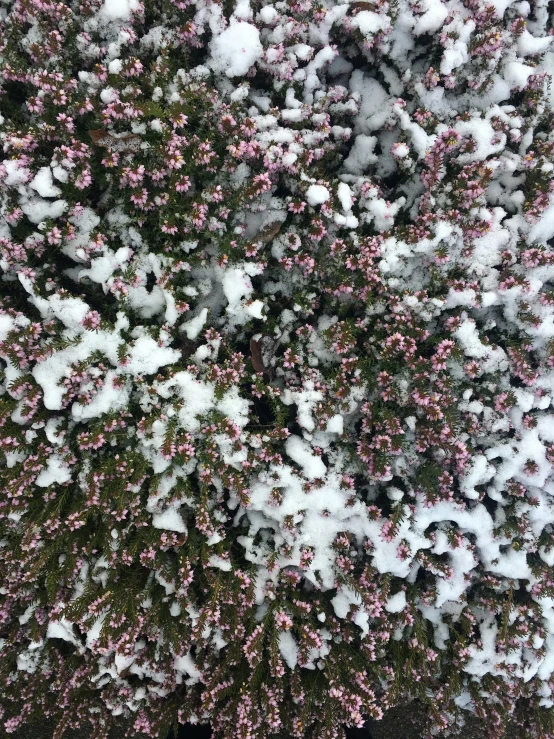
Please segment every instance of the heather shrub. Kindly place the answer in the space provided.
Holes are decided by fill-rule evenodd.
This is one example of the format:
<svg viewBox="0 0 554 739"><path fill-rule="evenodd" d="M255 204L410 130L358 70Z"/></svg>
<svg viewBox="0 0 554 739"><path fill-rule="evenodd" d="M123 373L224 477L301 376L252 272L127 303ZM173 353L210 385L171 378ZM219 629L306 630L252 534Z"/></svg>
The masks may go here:
<svg viewBox="0 0 554 739"><path fill-rule="evenodd" d="M284 736L331 739L402 701L418 698L429 706L429 735L460 732L469 711L484 719L488 738L500 738L509 720L527 737L553 736L554 642L554 420L554 179L553 9L544 1L427 0L336 3L185 0L4 1L0 9L1 269L0 312L2 495L0 502L0 668L5 732L43 713L58 720L55 738L89 721L93 737L105 738L114 716L128 719L134 733L161 738L175 722L209 722L220 739Z"/></svg>

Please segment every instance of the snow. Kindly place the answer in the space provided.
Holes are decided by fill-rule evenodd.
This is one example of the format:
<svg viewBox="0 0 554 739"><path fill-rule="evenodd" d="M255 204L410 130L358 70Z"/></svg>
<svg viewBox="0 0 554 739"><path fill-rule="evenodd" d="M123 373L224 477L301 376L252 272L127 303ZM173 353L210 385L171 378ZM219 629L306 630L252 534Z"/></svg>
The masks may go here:
<svg viewBox="0 0 554 739"><path fill-rule="evenodd" d="M403 534L408 540L419 545L418 532L423 532L433 521L450 520L456 522L461 530L476 534L476 544L481 560L490 571L496 574L512 578L529 578L531 574L524 549L518 552L513 550L501 556L499 548L502 541L494 538L493 533L494 524L491 516L482 504L478 504L470 510L464 510L458 505L441 502L430 508L426 509L418 504L410 532Z"/></svg>
<svg viewBox="0 0 554 739"><path fill-rule="evenodd" d="M259 17L262 22L268 25L272 24L278 17L278 13L276 9L271 5L267 5L259 10Z"/></svg>
<svg viewBox="0 0 554 739"><path fill-rule="evenodd" d="M27 182L30 176L30 171L25 167L16 159L11 160L5 159L2 164L6 171L6 175L2 178L5 186L14 187L23 183Z"/></svg>
<svg viewBox="0 0 554 739"><path fill-rule="evenodd" d="M349 155L344 161L343 165L346 171L352 174L361 175L368 169L371 164L375 164L378 160L378 156L373 152L378 140L376 136L371 136L363 134L358 134L355 139L354 144L351 149Z"/></svg>
<svg viewBox="0 0 554 739"><path fill-rule="evenodd" d="M263 314L264 302L260 300L254 300L254 301L247 303L244 308L245 313L253 318L264 320L267 318Z"/></svg>
<svg viewBox="0 0 554 739"><path fill-rule="evenodd" d="M28 606L23 615L19 616L19 621L21 625L28 623L28 622L36 609L38 603L33 603Z"/></svg>
<svg viewBox="0 0 554 739"><path fill-rule="evenodd" d="M447 75L467 62L469 58L468 43L476 25L474 19L468 19L464 22L459 21L449 24L449 30L455 30L457 35L456 39L449 37L446 41L447 45L443 53L440 66L440 71L442 75Z"/></svg>
<svg viewBox="0 0 554 739"><path fill-rule="evenodd" d="M228 302L226 312L230 318L232 325L241 325L254 318L264 318L262 311L264 304L262 300L252 300L253 287L250 277L258 273L259 267L245 261L242 266L238 266L224 271L221 277L221 282L224 294Z"/></svg>
<svg viewBox="0 0 554 739"><path fill-rule="evenodd" d="M111 412L123 410L128 406L130 395L130 388L127 383L121 385L121 378L120 374L113 370L108 370L105 378L105 382L90 402L85 405L76 402L72 404L71 409L72 418L76 421L85 421Z"/></svg>
<svg viewBox="0 0 554 739"><path fill-rule="evenodd" d="M91 308L80 298L66 297L62 298L57 294L52 294L46 299L36 296L30 279L26 275L18 274L19 280L28 293L32 296L32 301L36 307L40 310L42 315L49 318L54 317L64 324L66 328L70 329L74 332L83 333L82 321Z"/></svg>
<svg viewBox="0 0 554 739"><path fill-rule="evenodd" d="M370 10L362 10L353 17L350 22L352 26L359 29L364 35L369 34L374 34L386 29L390 26L390 19L387 15L374 12Z"/></svg>
<svg viewBox="0 0 554 739"><path fill-rule="evenodd" d="M196 317L182 324L182 327L186 334L188 339L192 340L196 339L206 322L208 314L208 309L204 307Z"/></svg>
<svg viewBox="0 0 554 739"><path fill-rule="evenodd" d="M238 388L234 386L226 391L221 399L216 404L217 409L238 426L243 427L248 423L249 417L249 401L241 396Z"/></svg>
<svg viewBox="0 0 554 739"><path fill-rule="evenodd" d="M20 201L20 207L31 223L38 224L49 218L54 219L59 218L64 212L68 206L67 200L60 199L53 202L34 197L23 197Z"/></svg>
<svg viewBox="0 0 554 739"><path fill-rule="evenodd" d="M551 194L549 197L549 203L547 207L542 213L538 221L532 227L527 238L530 244L538 242L545 244L554 236L554 198Z"/></svg>
<svg viewBox="0 0 554 739"><path fill-rule="evenodd" d="M132 12L137 11L140 5L140 0L104 0L104 4L100 10L100 16L108 21L119 20L125 21L130 19Z"/></svg>
<svg viewBox="0 0 554 739"><path fill-rule="evenodd" d="M329 190L325 187L321 185L311 185L306 192L306 198L308 202L311 206L319 205L329 200L330 196Z"/></svg>
<svg viewBox="0 0 554 739"><path fill-rule="evenodd" d="M198 416L206 415L214 406L215 402L214 384L204 383L194 378L192 374L186 371L182 371L174 374L172 378L157 385L157 391L161 397L170 397L174 389L184 401L183 407L179 412L179 419L182 425L186 430L195 431L199 429L200 423Z"/></svg>
<svg viewBox="0 0 554 739"><path fill-rule="evenodd" d="M344 423L344 419L342 415L338 414L331 417L327 423L326 431L330 433L336 433L339 435L343 435Z"/></svg>
<svg viewBox="0 0 554 739"><path fill-rule="evenodd" d="M296 391L292 391L287 388L282 395L282 402L287 405L293 404L297 405L297 418L300 426L311 433L315 428L315 422L313 416L313 409L316 403L323 400L323 394L319 391L314 389L314 383L308 380L304 385L303 389Z"/></svg>
<svg viewBox="0 0 554 739"><path fill-rule="evenodd" d="M321 458L313 454L308 443L296 435L291 435L287 440L285 446L287 454L294 461L302 467L304 473L309 479L313 479L324 476L326 472L326 468Z"/></svg>
<svg viewBox="0 0 554 739"><path fill-rule="evenodd" d="M152 524L154 528L178 532L181 533L186 533L187 531L186 527L179 513L177 508L169 508L160 513L155 513L152 518Z"/></svg>
<svg viewBox="0 0 554 739"><path fill-rule="evenodd" d="M321 87L321 83L318 71L333 61L337 54L337 50L328 45L316 53L314 57L305 68L301 68L297 69L293 76L293 80L298 81L304 81L304 101L307 105L311 105L314 99L313 94L314 90Z"/></svg>
<svg viewBox="0 0 554 739"><path fill-rule="evenodd" d="M298 648L294 638L290 631L282 631L278 637L278 644L280 653L288 667L292 670L296 667L298 660Z"/></svg>
<svg viewBox="0 0 554 739"><path fill-rule="evenodd" d="M53 166L52 169L53 176L62 183L66 183L68 180L68 173L63 167L59 166Z"/></svg>
<svg viewBox="0 0 554 739"><path fill-rule="evenodd" d="M89 650L96 640L97 641L100 636L101 630L107 614L105 610L94 622L87 632L86 639L86 645Z"/></svg>
<svg viewBox="0 0 554 739"><path fill-rule="evenodd" d="M105 87L100 93L100 99L106 104L108 104L116 101L118 97L116 90L112 87Z"/></svg>
<svg viewBox="0 0 554 739"><path fill-rule="evenodd" d="M115 270L125 265L129 257L130 253L128 247L122 247L115 252L110 249L106 249L105 253L100 257L96 257L91 260L91 265L88 269L84 269L79 273L79 277L87 277L91 280L107 286L108 282Z"/></svg>
<svg viewBox="0 0 554 739"><path fill-rule="evenodd" d="M43 389L45 407L51 410L60 410L65 390L60 381L65 377L69 377L71 372L71 365L76 362L86 360L94 351L99 351L107 356L114 366L118 364L117 349L122 340L119 335L121 324L116 324L116 329L113 333L101 331L86 333L86 339L67 348L55 352L33 367L32 373L36 381Z"/></svg>
<svg viewBox="0 0 554 739"><path fill-rule="evenodd" d="M407 603L405 591L402 590L394 595L388 598L385 608L389 613L396 613L401 612L405 608Z"/></svg>
<svg viewBox="0 0 554 739"><path fill-rule="evenodd" d="M515 0L492 0L491 5L496 11L498 17L501 18L504 16L505 11L510 5L514 4Z"/></svg>
<svg viewBox="0 0 554 739"><path fill-rule="evenodd" d="M483 371L492 372L499 370L505 370L508 365L507 355L501 347L492 348L490 346L483 344L479 336L474 320L466 318L456 330L452 333L458 341L466 356L477 359L481 359L481 366Z"/></svg>
<svg viewBox="0 0 554 739"><path fill-rule="evenodd" d="M17 655L17 669L23 671L33 674L39 665L41 654L41 647L44 645L42 640L39 642L30 642L27 647L27 651L21 653ZM0 646L4 646L6 640L2 639L0 641Z"/></svg>
<svg viewBox="0 0 554 739"><path fill-rule="evenodd" d="M373 222L374 228L378 231L387 231L394 223L394 218L401 208L405 203L405 198L400 198L396 202L391 203L383 198L377 196L375 190L368 192L368 198L363 202L363 206L367 211L362 220L367 223ZM382 252L388 253L386 259L381 260L380 266L383 271L390 269L394 266L401 266L398 255L393 254L393 243L398 249L400 253L403 249L402 245L394 239L392 239L386 243L386 248L382 248Z"/></svg>
<svg viewBox="0 0 554 739"><path fill-rule="evenodd" d="M535 55L544 53L550 46L554 38L553 36L549 36L538 38L529 33L529 31L525 28L522 33L518 35L517 44L518 51L521 56Z"/></svg>
<svg viewBox="0 0 554 739"><path fill-rule="evenodd" d="M341 182L338 186L337 194L342 206L343 210L347 213L352 210L353 200L353 194L350 187L345 183Z"/></svg>
<svg viewBox="0 0 554 739"><path fill-rule="evenodd" d="M435 136L428 135L420 125L411 119L404 109L399 104L395 104L391 107L398 117L401 128L411 136L412 141L412 145L418 154L420 159L424 159L432 145L434 141Z"/></svg>
<svg viewBox="0 0 554 739"><path fill-rule="evenodd" d="M134 376L142 374L156 374L160 367L177 362L181 356L181 351L167 347L160 347L156 341L150 336L144 336L136 340L130 349L128 362L124 367L123 372Z"/></svg>
<svg viewBox="0 0 554 739"><path fill-rule="evenodd" d="M335 597L330 600L333 607L335 614L338 618L345 619L348 614L351 604L360 605L362 601L360 595L356 592L344 586Z"/></svg>
<svg viewBox="0 0 554 739"><path fill-rule="evenodd" d="M53 184L53 177L51 167L42 167L29 184L29 186L37 191L40 196L45 197L56 197L61 194L61 190Z"/></svg>
<svg viewBox="0 0 554 739"><path fill-rule="evenodd" d="M503 76L506 82L510 85L510 89L516 89L520 90L524 88L529 77L535 73L535 68L518 61L508 61L503 68Z"/></svg>
<svg viewBox="0 0 554 739"><path fill-rule="evenodd" d="M237 21L232 17L231 23L226 29L214 37L210 43L211 58L209 64L217 72L223 73L228 77L244 76L253 64L260 59L263 53L263 48L261 44L259 31L253 24Z"/></svg>
<svg viewBox="0 0 554 739"><path fill-rule="evenodd" d="M217 568L227 572L232 570L231 562L218 556L214 554L215 555L211 555L208 561L209 565Z"/></svg>
<svg viewBox="0 0 554 739"><path fill-rule="evenodd" d="M94 350L84 345L79 345L76 347L72 347L68 349L56 352L41 363L36 365L33 369L33 375L37 383L42 387L44 395L44 404L47 409L52 410L60 410L62 406L62 402L64 394L64 388L58 384L64 377L68 377L70 373L70 366L73 362L85 360Z"/></svg>
<svg viewBox="0 0 554 739"><path fill-rule="evenodd" d="M496 471L495 467L489 464L485 455L475 455L472 461L470 471L463 476L460 485L461 490L466 497L470 499L479 499L479 493L475 490L475 486L488 482L494 475Z"/></svg>
<svg viewBox="0 0 554 739"><path fill-rule="evenodd" d="M201 673L196 666L189 650L189 652L185 655L174 657L173 665L176 672L188 675L189 679L185 681L188 686L198 682L201 677Z"/></svg>
<svg viewBox="0 0 554 739"><path fill-rule="evenodd" d="M0 342L4 341L17 324L13 317L5 313L0 313ZM26 323L29 323L28 318Z"/></svg>
<svg viewBox="0 0 554 739"><path fill-rule="evenodd" d="M448 7L440 0L424 0L424 5L427 9L422 15L418 17L413 30L413 35L418 36L427 33L432 33L438 31L443 25L448 15Z"/></svg>
<svg viewBox="0 0 554 739"><path fill-rule="evenodd" d="M47 461L47 467L41 471L35 481L35 484L41 487L48 487L56 483L62 484L69 481L71 478L71 473L67 464L57 455L51 455Z"/></svg>
<svg viewBox="0 0 554 739"><path fill-rule="evenodd" d="M108 70L110 74L117 74L122 70L123 66L121 59L113 59L108 65Z"/></svg>
<svg viewBox="0 0 554 739"><path fill-rule="evenodd" d="M130 655L126 656L121 654L115 654L114 658L114 662L117 672L120 673L128 667L132 665L135 659L134 655Z"/></svg>
<svg viewBox="0 0 554 739"><path fill-rule="evenodd" d="M409 147L404 143L399 143L394 145L393 155L398 158L403 158L409 156Z"/></svg>
<svg viewBox="0 0 554 739"><path fill-rule="evenodd" d="M352 93L360 99L360 109L356 121L356 133L361 133L368 134L374 131L379 131L385 123L389 115L389 101L391 97L377 80L366 77L362 71L358 69L353 71L349 81L349 86Z"/></svg>
<svg viewBox="0 0 554 739"><path fill-rule="evenodd" d="M46 638L57 638L71 643L78 647L80 651L82 649L82 645L73 632L72 627L72 623L62 617L60 620L50 620L47 627Z"/></svg>

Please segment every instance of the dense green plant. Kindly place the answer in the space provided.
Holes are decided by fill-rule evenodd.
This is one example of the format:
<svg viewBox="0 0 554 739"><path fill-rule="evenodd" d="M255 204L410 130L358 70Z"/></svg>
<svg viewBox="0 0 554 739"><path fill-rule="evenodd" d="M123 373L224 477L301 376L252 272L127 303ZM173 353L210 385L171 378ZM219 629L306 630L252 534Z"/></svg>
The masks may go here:
<svg viewBox="0 0 554 739"><path fill-rule="evenodd" d="M284 735L330 739L401 701L417 697L430 707L429 732L459 731L468 710L481 716L492 739L512 720L526 737L552 737L554 450L553 198L552 11L546 4L440 0L350 3L97 0L18 0L0 5L1 342L0 671L7 733L38 714L57 718L56 736L88 720L102 739L116 715L129 719L135 733L162 738L177 721L211 722L216 737L248 739Z"/></svg>

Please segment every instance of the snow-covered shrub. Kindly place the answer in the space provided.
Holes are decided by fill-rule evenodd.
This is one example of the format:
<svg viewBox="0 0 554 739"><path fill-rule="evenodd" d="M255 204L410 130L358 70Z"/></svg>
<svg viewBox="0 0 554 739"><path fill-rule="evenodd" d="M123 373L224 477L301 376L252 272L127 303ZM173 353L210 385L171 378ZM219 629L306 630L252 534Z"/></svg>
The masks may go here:
<svg viewBox="0 0 554 739"><path fill-rule="evenodd" d="M136 732L160 737L174 721L210 721L218 738L262 739L279 734L330 739L400 701L417 697L429 704L432 732L457 729L469 709L485 719L492 739L513 719L527 738L553 736L554 671L554 419L554 253L548 246L554 236L553 8L546 1L402 0L367 2L140 0L4 0L0 10L1 261L2 450L0 663L5 729L9 733L35 713L57 717L58 732L90 720L94 737L104 737L112 716L127 716Z"/></svg>

